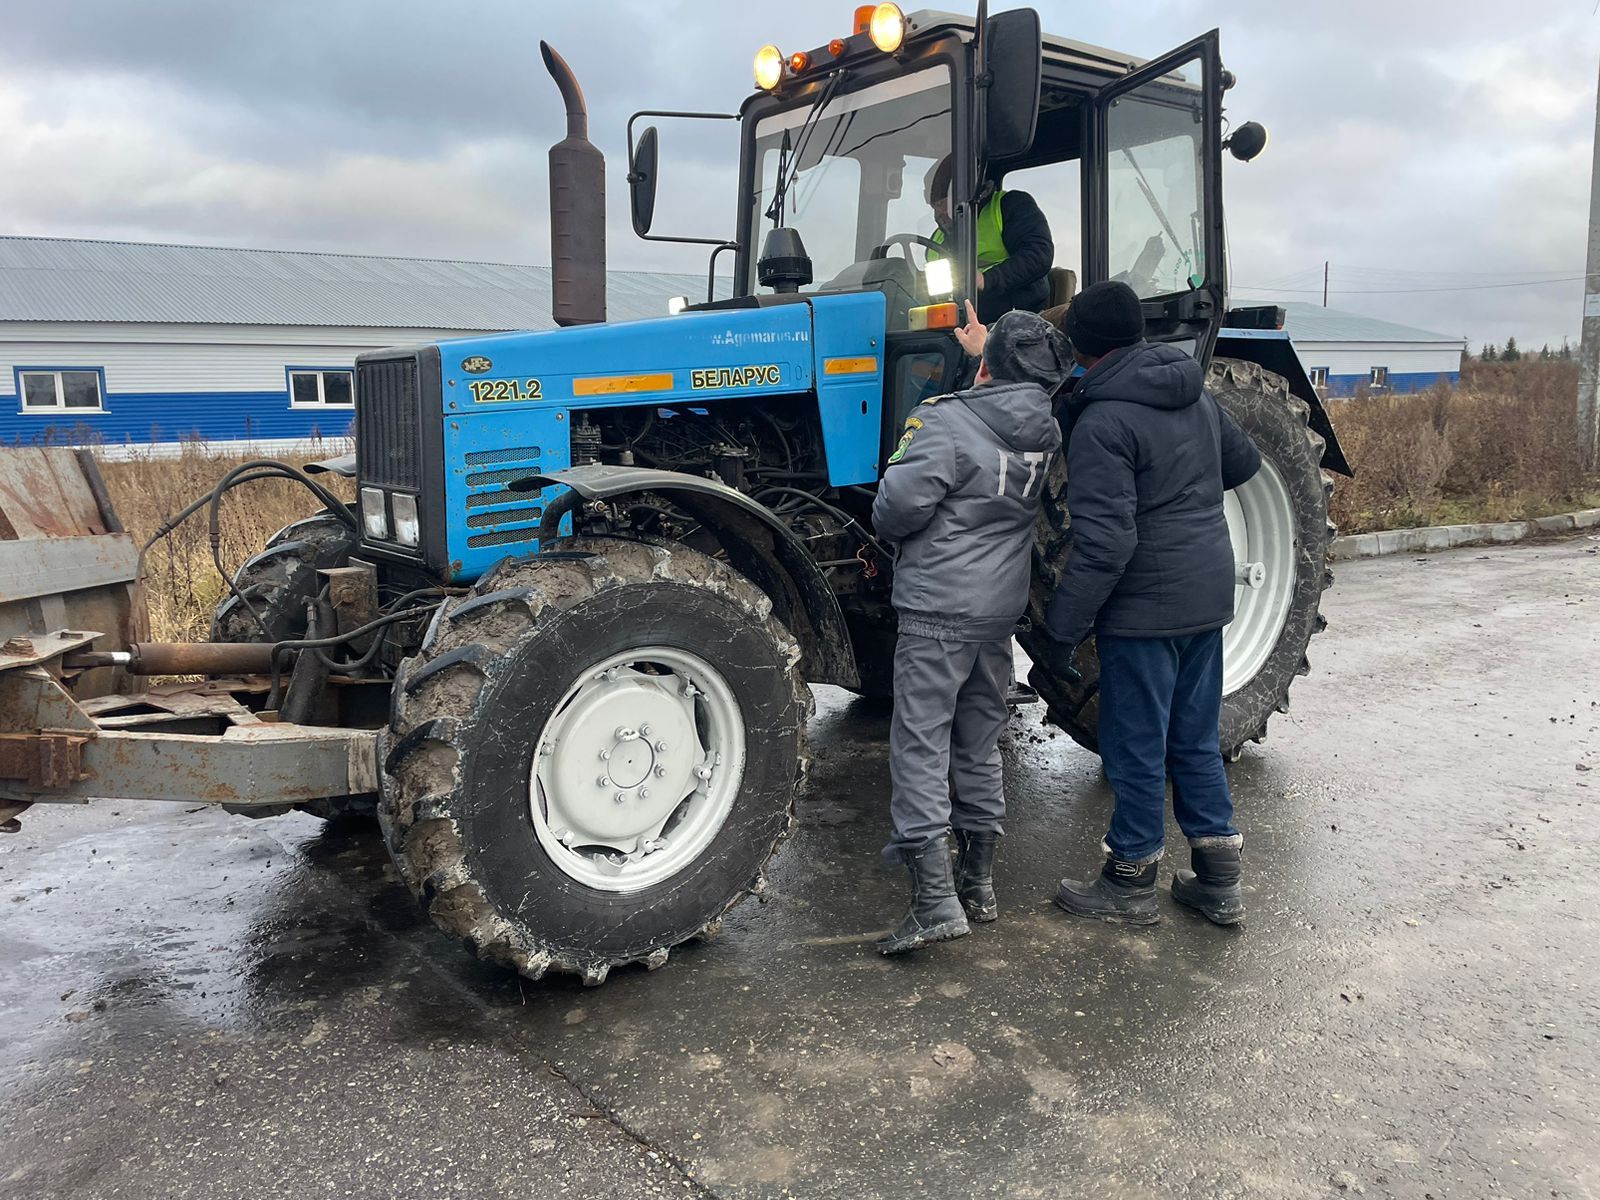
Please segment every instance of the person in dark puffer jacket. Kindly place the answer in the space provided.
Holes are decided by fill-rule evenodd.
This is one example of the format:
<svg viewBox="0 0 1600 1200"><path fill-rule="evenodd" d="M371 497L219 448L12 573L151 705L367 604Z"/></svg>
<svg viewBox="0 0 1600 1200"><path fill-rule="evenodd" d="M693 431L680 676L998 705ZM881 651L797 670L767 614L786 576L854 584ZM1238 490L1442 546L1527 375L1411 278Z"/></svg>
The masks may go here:
<svg viewBox="0 0 1600 1200"><path fill-rule="evenodd" d="M1055 902L1069 913L1142 925L1160 920L1155 898L1156 869L1164 847L1165 783L1170 774L1175 816L1190 844L1192 870L1177 873L1173 896L1221 925L1243 922L1239 884L1241 836L1232 824L1233 808L1218 741L1222 693L1222 630L1233 618L1235 559L1223 507L1223 492L1249 481L1262 462L1254 445L1205 390L1201 363L1175 346L1145 342L1140 300L1126 284L1106 281L1084 290L1067 312L1063 327L1085 372L1068 397L1063 414L1067 455L1071 550L1046 618L1058 671L1069 670L1073 650L1093 632L1100 660L1098 746L1116 798L1100 874L1086 881L1063 880Z"/></svg>
<svg viewBox="0 0 1600 1200"><path fill-rule="evenodd" d="M913 888L910 910L897 929L877 945L887 955L966 935L969 915L980 922L996 919L991 867L1005 809L998 738L1009 714L1005 696L1012 658L1010 638L1028 603L1034 528L1045 478L1060 444L1060 431L1051 411L1050 394L1071 368L1070 350L1061 334L1033 313L1011 312L999 318L988 335L974 388L926 401L914 410L879 487L871 514L877 535L896 543L892 599L900 624L894 664L894 709L890 734L892 840L884 849L884 860L907 867ZM961 853L959 868L951 871L952 828Z"/></svg>

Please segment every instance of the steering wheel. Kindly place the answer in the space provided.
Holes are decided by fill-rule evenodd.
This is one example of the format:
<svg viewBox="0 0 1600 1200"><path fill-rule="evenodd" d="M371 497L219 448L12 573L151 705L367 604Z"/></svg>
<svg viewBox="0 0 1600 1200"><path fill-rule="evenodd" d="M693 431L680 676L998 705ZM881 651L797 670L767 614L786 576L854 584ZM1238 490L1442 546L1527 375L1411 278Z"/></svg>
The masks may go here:
<svg viewBox="0 0 1600 1200"><path fill-rule="evenodd" d="M887 258L889 250L897 245L902 245L905 259L911 262L911 246L920 244L927 250L941 254L946 252L945 247L925 236L917 234L897 234L891 236L870 252L869 260L877 260Z"/></svg>

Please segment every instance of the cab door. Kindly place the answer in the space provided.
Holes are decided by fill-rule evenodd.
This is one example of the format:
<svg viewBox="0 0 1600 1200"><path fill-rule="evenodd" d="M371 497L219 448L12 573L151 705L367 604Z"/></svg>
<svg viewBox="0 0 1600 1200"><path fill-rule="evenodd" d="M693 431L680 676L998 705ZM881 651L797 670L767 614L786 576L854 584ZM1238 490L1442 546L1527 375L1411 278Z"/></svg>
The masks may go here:
<svg viewBox="0 0 1600 1200"><path fill-rule="evenodd" d="M1208 361L1223 314L1226 287L1220 173L1221 70L1218 35L1214 30L1105 87L1094 99L1089 268L1094 280L1118 279L1131 285L1143 302L1149 338L1182 344L1203 362Z"/></svg>

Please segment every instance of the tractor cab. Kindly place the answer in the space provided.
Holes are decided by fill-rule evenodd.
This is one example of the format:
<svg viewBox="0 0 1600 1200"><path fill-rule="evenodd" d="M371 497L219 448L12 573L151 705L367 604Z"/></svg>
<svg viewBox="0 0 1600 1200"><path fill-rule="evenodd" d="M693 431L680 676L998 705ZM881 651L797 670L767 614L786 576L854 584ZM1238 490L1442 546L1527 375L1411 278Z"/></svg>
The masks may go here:
<svg viewBox="0 0 1600 1200"><path fill-rule="evenodd" d="M1231 78L1221 69L1215 31L1149 63L1040 32L1037 13L1024 9L976 19L881 4L858 10L854 33L787 56L769 44L756 57L757 92L741 107L740 199L734 250L733 298L690 308L750 307L842 292L881 292L885 309L885 426L891 433L918 400L960 385L961 355L949 331L974 296L983 258L993 259L995 229L983 230L983 201L1015 188L1029 192L1050 224L1056 254L1039 294L1044 309L1069 304L1079 280L1123 279L1144 299L1151 337L1184 343L1202 361L1208 360L1222 319L1225 289L1220 171L1222 91ZM648 235L657 177L655 131L649 128L630 151L635 227ZM1241 154L1261 129L1233 147Z"/></svg>

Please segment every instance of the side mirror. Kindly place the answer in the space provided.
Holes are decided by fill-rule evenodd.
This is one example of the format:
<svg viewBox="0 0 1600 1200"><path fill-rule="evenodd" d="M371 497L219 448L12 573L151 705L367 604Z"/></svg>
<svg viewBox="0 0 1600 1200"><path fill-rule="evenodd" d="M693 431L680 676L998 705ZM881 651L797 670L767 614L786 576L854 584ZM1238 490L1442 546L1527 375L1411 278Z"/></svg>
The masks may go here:
<svg viewBox="0 0 1600 1200"><path fill-rule="evenodd" d="M1039 14L1029 7L1002 12L988 19L984 32L986 68L992 80L987 92L987 157L992 161L1013 157L1026 151L1033 142L1040 106L1042 38Z"/></svg>
<svg viewBox="0 0 1600 1200"><path fill-rule="evenodd" d="M1251 161L1263 152L1268 142L1268 133L1264 126L1257 122L1251 121L1239 125L1223 144L1236 159L1245 162Z"/></svg>
<svg viewBox="0 0 1600 1200"><path fill-rule="evenodd" d="M642 133L630 156L630 168L628 176L632 221L636 234L642 237L647 235L652 224L656 197L658 162L658 135L656 127L650 125Z"/></svg>

